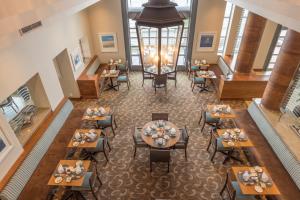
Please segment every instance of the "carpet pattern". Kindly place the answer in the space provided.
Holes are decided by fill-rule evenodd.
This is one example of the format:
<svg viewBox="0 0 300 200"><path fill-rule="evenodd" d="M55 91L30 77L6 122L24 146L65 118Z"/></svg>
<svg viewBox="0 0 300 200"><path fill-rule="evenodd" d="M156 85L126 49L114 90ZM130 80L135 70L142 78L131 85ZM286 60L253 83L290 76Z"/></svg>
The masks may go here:
<svg viewBox="0 0 300 200"><path fill-rule="evenodd" d="M119 91L104 91L98 100L82 100L73 102L75 109L83 110L89 106L97 105L106 106L112 106L118 127L116 130L116 135L114 138L110 129L106 129L109 136L112 149L108 156L110 160L107 164L103 152L96 155L99 162L98 166L103 184L99 189L97 193L99 199L108 200L127 200L174 199L196 200L205 199L209 200L214 199L220 199L219 192L223 184L226 171L231 165L240 165L232 161L223 166L224 156L217 153L214 164L209 161L210 155L206 150L207 144L209 138L205 133L209 132L209 127L205 127L204 134L201 133L198 121L200 116L201 110L205 109L207 104L219 103L215 92L205 92L199 93L197 88L192 93L190 85L191 83L184 72L178 73L178 78L177 87L174 86L174 81L169 80L167 94L164 89L158 89L156 95L149 79L142 88L142 75L137 72L130 73L131 87L128 92L126 84L121 85ZM137 154L134 160L133 155L134 147L132 137L134 127L141 127L146 123L151 121L151 112L165 112L169 113L169 121L174 123L180 128L187 126L189 132L190 138L188 146L188 160L186 161L184 157L184 150L176 150L171 153L170 173L167 173L167 165L163 163L153 163L153 170L150 174L149 157L149 149L145 148L141 148L137 150ZM229 104L234 108L245 108L246 104L242 101L226 101L225 103ZM93 128L94 124L90 122L82 122L81 128ZM86 193L88 199L92 199L92 194Z"/></svg>

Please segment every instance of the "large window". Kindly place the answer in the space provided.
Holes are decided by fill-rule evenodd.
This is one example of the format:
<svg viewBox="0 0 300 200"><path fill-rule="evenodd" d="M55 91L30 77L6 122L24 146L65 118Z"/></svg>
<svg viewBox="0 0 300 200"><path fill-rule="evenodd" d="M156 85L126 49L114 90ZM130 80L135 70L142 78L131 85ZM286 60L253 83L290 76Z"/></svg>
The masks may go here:
<svg viewBox="0 0 300 200"><path fill-rule="evenodd" d="M129 36L130 40L129 43L130 47L131 65L134 66L141 66L140 59L140 55L136 30L135 21L129 18L134 15L134 13L142 11L142 4L148 2L148 0L128 0L129 30ZM184 27L182 40L181 42L177 65L181 66L185 66L186 62L189 31L190 18L187 18L184 22ZM162 30L162 40L164 46L172 45L176 39L175 31L174 28L166 28ZM152 29L148 28L142 31L144 40L144 44L152 45L156 44L156 40L157 36L155 31L150 31ZM180 10L185 12L189 16L191 0L173 0L173 2L177 3Z"/></svg>
<svg viewBox="0 0 300 200"><path fill-rule="evenodd" d="M228 2L227 1L225 12L223 21L222 30L220 35L220 39L219 43L218 52L219 55L223 55L225 50L225 46L228 35L229 30L231 21L232 20L232 16L234 5L232 3Z"/></svg>
<svg viewBox="0 0 300 200"><path fill-rule="evenodd" d="M233 55L238 53L240 46L242 38L244 31L248 16L248 10L244 9L243 10L242 15L240 21L238 29L238 31L234 47L233 51Z"/></svg>
<svg viewBox="0 0 300 200"><path fill-rule="evenodd" d="M269 58L269 61L267 66L267 70L271 70L273 69L275 64L281 48L284 40L287 33L287 28L285 27L281 27L280 31L277 37L276 43L273 48L272 53Z"/></svg>

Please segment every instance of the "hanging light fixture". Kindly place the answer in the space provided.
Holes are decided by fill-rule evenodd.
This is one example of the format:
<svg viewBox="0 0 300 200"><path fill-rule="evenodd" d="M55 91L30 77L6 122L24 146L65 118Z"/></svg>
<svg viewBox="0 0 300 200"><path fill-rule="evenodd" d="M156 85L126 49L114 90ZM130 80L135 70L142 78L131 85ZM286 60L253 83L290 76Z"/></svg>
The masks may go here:
<svg viewBox="0 0 300 200"><path fill-rule="evenodd" d="M184 28L184 24L183 20L186 19L182 13L178 12L176 8L177 4L168 0L149 0L147 3L143 4L143 8L142 12L137 15L134 19L136 22L136 28L141 62L143 69L147 66L153 66L157 67L157 73L159 76L162 72L161 68L167 65L173 65L174 67L177 65L180 46L181 41ZM161 35L166 33L172 34L172 39L168 39L168 35ZM150 31L150 40L149 35L148 31Z"/></svg>

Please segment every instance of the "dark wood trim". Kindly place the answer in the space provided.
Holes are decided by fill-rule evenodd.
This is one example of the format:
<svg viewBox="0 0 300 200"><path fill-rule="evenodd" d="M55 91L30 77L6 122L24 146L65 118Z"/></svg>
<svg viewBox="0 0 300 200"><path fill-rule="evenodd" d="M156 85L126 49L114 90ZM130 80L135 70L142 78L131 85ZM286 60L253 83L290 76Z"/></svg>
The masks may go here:
<svg viewBox="0 0 300 200"><path fill-rule="evenodd" d="M0 183L0 191L2 191L15 173L21 165L31 151L43 135L52 122L58 114L69 98L65 97L64 97L55 109L55 110L50 112L34 133L30 139L25 145L23 148L24 151L22 153L7 173L3 178Z"/></svg>

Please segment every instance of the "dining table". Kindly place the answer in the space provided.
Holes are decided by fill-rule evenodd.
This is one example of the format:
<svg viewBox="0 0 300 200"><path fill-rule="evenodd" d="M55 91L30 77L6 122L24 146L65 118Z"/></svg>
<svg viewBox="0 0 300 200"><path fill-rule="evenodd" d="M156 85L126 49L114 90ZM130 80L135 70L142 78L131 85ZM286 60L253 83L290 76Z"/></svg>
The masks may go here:
<svg viewBox="0 0 300 200"><path fill-rule="evenodd" d="M237 181L240 188L242 194L247 195L262 196L275 195L279 195L281 194L278 188L272 179L269 173L266 168L267 167L253 166L255 167L249 166L235 166L231 168L231 169ZM265 175L267 180L263 180L263 172ZM245 177L244 173L246 173L247 171L247 176ZM243 179L247 177L247 181Z"/></svg>
<svg viewBox="0 0 300 200"><path fill-rule="evenodd" d="M108 106L95 106L93 107L88 107L84 113L82 119L82 120L97 121L105 120L106 118L112 114L112 108ZM103 113L99 110L103 110L104 111Z"/></svg>
<svg viewBox="0 0 300 200"><path fill-rule="evenodd" d="M212 79L216 79L217 77L214 72L215 71L207 70L209 71L205 70L201 70L196 72L196 77L203 78L204 80L204 85L198 86L199 88L200 86L200 91L198 92L202 92L205 91L210 92L209 88L207 87L209 87L207 83L207 81Z"/></svg>
<svg viewBox="0 0 300 200"><path fill-rule="evenodd" d="M114 83L114 79L117 79L120 73L120 70L116 70L115 69L111 70L105 70L101 73L100 77L102 78L109 79L110 81L110 83L109 83L107 88L104 90L117 90L115 91L119 90L116 88L120 85Z"/></svg>
<svg viewBox="0 0 300 200"><path fill-rule="evenodd" d="M50 178L48 182L48 186L55 187L67 187L65 188L69 189L72 187L78 187L83 186L85 178L86 175L89 170L91 163L91 161L77 160L60 160L58 164ZM66 195L64 195L62 199L64 200L72 198L72 197L77 198L78 195L76 191L68 190L66 190ZM79 162L82 170L80 174L77 174L71 170L69 169L71 168L75 169ZM58 170L59 166L63 166L64 172L59 174Z"/></svg>
<svg viewBox="0 0 300 200"><path fill-rule="evenodd" d="M166 74L173 73L175 71L173 67L173 66L172 66L165 65L161 66L161 74ZM158 70L157 66L153 65L151 66L145 67L144 71L145 69L145 73L146 72L150 74L156 75L158 74Z"/></svg>
<svg viewBox="0 0 300 200"><path fill-rule="evenodd" d="M164 149L169 148L173 146L179 141L181 134L181 133L178 127L173 123L169 121L159 120L155 120L157 121L151 121L145 124L142 129L141 133L141 137L145 143L149 145L150 147ZM165 141L161 144L157 141Z"/></svg>
<svg viewBox="0 0 300 200"><path fill-rule="evenodd" d="M207 110L211 115L212 118L228 119L232 119L236 118L236 116L233 110L230 106L231 105L221 104L210 104L208 105L207 106Z"/></svg>

